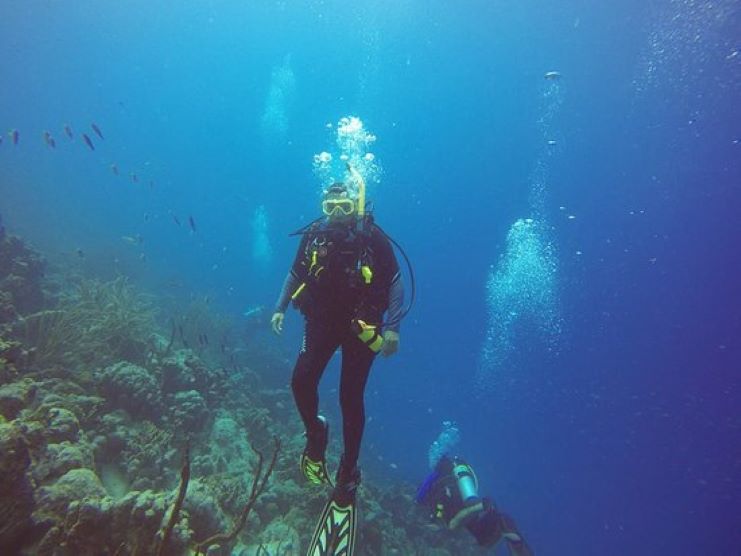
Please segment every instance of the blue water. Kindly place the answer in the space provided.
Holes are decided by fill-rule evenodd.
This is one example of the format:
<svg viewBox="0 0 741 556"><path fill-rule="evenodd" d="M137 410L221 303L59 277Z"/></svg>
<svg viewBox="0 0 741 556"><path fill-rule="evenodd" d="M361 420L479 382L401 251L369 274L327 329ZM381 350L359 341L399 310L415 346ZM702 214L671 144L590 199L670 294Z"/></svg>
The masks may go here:
<svg viewBox="0 0 741 556"><path fill-rule="evenodd" d="M33 1L0 5L1 86L0 91L0 210L5 228L32 241L50 259L105 278L124 273L140 286L165 298L209 295L215 308L236 315L253 306L272 306L297 244L287 234L317 216L320 185L312 170L313 155L334 148L336 123L344 116L357 115L377 138L371 149L384 169L379 183L370 186L378 222L408 250L417 278L417 302L402 328L402 350L395 358L377 362L367 390L368 421L362 459L369 480L421 482L427 472L427 450L445 419L456 420L461 430L460 451L477 469L482 489L513 515L539 554L738 554L741 550L741 298L738 286L741 275L741 94L741 10L735 1L584 2L580 1L350 2L218 2L179 5L158 1L52 3ZM505 362L487 366L481 355L492 323L486 284L507 252L507 234L516 219L533 218L536 211L540 237L552 250L557 331L536 326L538 310L515 314ZM301 318L291 312L283 339L260 339L292 361L298 346ZM322 405L335 420L336 372L327 372ZM287 366L268 379L285 385L291 367ZM45 146L42 131L51 132L57 148ZM93 140L93 152L79 138L83 131ZM562 73L558 81L543 79L548 70ZM4 131L19 130L17 147ZM63 124L72 126L74 141L64 136ZM95 136L90 123L97 123L106 139ZM121 240L141 235L141 244Z"/></svg>

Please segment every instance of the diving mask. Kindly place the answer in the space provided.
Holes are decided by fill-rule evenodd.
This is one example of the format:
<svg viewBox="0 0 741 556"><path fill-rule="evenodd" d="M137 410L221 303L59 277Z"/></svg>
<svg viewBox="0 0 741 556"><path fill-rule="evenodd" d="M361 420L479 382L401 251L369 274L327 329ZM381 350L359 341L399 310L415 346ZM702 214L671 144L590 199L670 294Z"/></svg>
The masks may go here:
<svg viewBox="0 0 741 556"><path fill-rule="evenodd" d="M342 215L349 216L355 212L355 203L352 199L346 198L339 198L337 199L325 199L322 203L322 209L324 214L328 216L337 216Z"/></svg>

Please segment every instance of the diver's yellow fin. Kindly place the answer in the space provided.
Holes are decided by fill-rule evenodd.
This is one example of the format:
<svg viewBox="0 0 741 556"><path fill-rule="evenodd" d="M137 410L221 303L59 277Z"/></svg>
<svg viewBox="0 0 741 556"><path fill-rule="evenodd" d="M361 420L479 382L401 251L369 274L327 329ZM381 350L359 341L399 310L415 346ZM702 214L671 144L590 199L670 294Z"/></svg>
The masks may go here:
<svg viewBox="0 0 741 556"><path fill-rule="evenodd" d="M357 533L357 510L355 501L345 506L340 505L334 498L330 498L325 506L315 530L307 554L309 556L352 556L354 552Z"/></svg>
<svg viewBox="0 0 741 556"><path fill-rule="evenodd" d="M333 485L326 466L326 461L322 460L318 461L313 460L304 453L300 459L300 467L303 474L309 482L319 485L320 484L326 484Z"/></svg>

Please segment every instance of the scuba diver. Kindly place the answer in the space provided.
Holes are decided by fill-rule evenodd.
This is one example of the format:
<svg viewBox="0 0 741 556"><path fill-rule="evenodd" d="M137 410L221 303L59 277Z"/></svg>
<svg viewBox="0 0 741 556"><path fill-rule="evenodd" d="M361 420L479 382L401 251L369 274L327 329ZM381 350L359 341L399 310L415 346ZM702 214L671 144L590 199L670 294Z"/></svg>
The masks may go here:
<svg viewBox="0 0 741 556"><path fill-rule="evenodd" d="M491 499L478 496L478 482L472 467L460 458L445 454L440 459L432 472L419 488L415 501L429 509L431 518L441 520L451 530L458 529L462 524L473 536L481 547L491 547L496 545L503 539L506 543L510 556L533 556L531 551L512 518L498 510Z"/></svg>
<svg viewBox="0 0 741 556"><path fill-rule="evenodd" d="M357 464L365 422L364 392L372 364L377 354L392 355L399 348L399 329L404 295L401 274L389 237L375 223L365 207L365 184L360 174L348 165L351 176L358 185L356 196L345 183L333 183L324 193L322 203L323 217L295 233L303 236L293 264L284 282L271 322L274 333L281 334L286 309L291 300L305 318L303 340L293 372L291 385L297 407L306 430L306 446L300 458L301 471L312 484L328 484L335 487L317 526L310 554L333 554L343 545L351 555L356 533L355 496L362 477ZM328 442L329 423L318 411L318 385L327 364L338 348L342 351L340 390L344 448L333 485L328 473L325 455Z"/></svg>

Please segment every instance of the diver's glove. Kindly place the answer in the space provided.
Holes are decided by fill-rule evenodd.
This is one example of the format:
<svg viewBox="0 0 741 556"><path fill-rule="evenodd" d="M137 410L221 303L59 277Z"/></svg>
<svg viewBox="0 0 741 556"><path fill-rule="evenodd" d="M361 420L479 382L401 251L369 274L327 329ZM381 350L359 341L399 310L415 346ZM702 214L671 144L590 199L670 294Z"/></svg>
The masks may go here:
<svg viewBox="0 0 741 556"><path fill-rule="evenodd" d="M271 322L271 326L274 333L278 335L282 334L283 327L283 323L285 315L283 312L276 312L272 315Z"/></svg>
<svg viewBox="0 0 741 556"><path fill-rule="evenodd" d="M399 348L400 338L398 333L392 330L386 330L383 335L384 341L381 352L385 356L390 356L397 352Z"/></svg>

